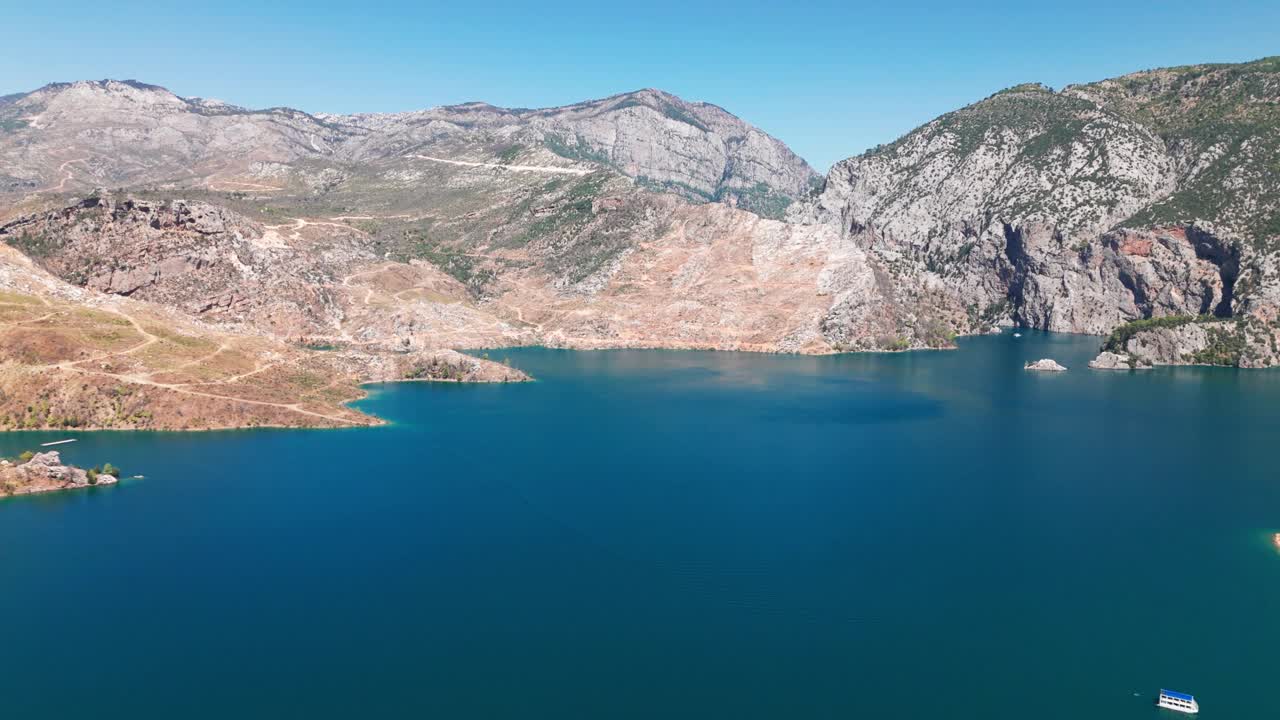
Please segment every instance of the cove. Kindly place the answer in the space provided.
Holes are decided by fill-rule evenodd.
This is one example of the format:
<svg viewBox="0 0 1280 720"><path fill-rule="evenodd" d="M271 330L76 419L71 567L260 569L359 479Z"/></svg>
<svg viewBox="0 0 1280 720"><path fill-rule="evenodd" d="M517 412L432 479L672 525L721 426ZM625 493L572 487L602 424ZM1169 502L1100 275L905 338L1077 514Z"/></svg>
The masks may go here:
<svg viewBox="0 0 1280 720"><path fill-rule="evenodd" d="M621 718L1151 718L1160 686L1196 693L1207 720L1280 714L1275 672L1280 625L1280 558L1268 536L1280 529L1280 464L1276 452L1280 373L1206 368L1165 368L1139 373L1089 371L1098 338L1026 333L962 339L959 351L806 357L701 352L509 350L498 353L537 378L535 383L487 386L411 383L375 386L360 406L391 421L386 427L323 431L263 430L198 433L11 433L0 435L0 455L71 436L80 442L58 447L70 463L114 463L147 478L110 488L0 501L0 701L7 717L186 718L264 717ZM1070 368L1060 375L1023 372L1025 361L1051 356Z"/></svg>

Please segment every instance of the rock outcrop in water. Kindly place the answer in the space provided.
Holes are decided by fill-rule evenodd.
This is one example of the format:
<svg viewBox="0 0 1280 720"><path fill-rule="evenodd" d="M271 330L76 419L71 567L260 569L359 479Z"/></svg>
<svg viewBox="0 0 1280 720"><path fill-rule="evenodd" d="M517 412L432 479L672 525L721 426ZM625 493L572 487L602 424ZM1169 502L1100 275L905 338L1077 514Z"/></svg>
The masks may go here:
<svg viewBox="0 0 1280 720"><path fill-rule="evenodd" d="M36 453L25 460L0 459L0 495L10 496L114 484L119 480L115 475L94 471L86 471L80 468L63 464L58 451Z"/></svg>
<svg viewBox="0 0 1280 720"><path fill-rule="evenodd" d="M1029 371L1050 372L1063 372L1068 369L1049 357L1035 361L1026 363L1024 369Z"/></svg>
<svg viewBox="0 0 1280 720"><path fill-rule="evenodd" d="M1151 363L1147 361L1140 361L1126 354L1120 354L1109 351L1104 351L1089 363L1089 368L1105 370L1121 370L1148 369L1152 367Z"/></svg>

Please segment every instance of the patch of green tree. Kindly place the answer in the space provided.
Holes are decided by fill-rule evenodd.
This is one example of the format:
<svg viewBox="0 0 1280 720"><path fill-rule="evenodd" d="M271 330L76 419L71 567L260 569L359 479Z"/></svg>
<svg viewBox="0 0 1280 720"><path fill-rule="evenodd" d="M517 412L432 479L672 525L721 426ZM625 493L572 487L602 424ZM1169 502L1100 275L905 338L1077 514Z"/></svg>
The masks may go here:
<svg viewBox="0 0 1280 720"><path fill-rule="evenodd" d="M715 200L724 201L731 196L737 199L737 207L753 212L762 217L779 220L784 219L787 208L794 202L792 198L775 190L763 182L759 182L749 188L722 188L715 194Z"/></svg>
<svg viewBox="0 0 1280 720"><path fill-rule="evenodd" d="M664 104L661 111L663 115L669 118L692 126L704 132L710 132L710 128L691 114L677 106Z"/></svg>
<svg viewBox="0 0 1280 720"><path fill-rule="evenodd" d="M1249 348L1246 334L1242 325L1228 328L1220 327L1208 327L1206 333L1208 340L1206 347L1196 352L1189 354L1185 359L1191 362L1200 364L1238 367Z"/></svg>
<svg viewBox="0 0 1280 720"><path fill-rule="evenodd" d="M575 136L575 143L570 143L562 136L554 134L548 134L543 139L543 143L551 152L570 160L591 162L609 166L613 165L611 159L602 151L592 148L588 142L580 135Z"/></svg>
<svg viewBox="0 0 1280 720"><path fill-rule="evenodd" d="M424 228L412 228L405 231L407 246L405 253L408 257L425 260L463 284L473 293L479 295L496 277L496 272L489 268L482 267L480 259L470 255L464 250L448 246L434 241Z"/></svg>
<svg viewBox="0 0 1280 720"><path fill-rule="evenodd" d="M404 374L404 379L411 380L421 380L425 379L436 380L445 380L462 381L466 375L465 370L456 365L449 363L437 358L433 358L429 361L415 366Z"/></svg>
<svg viewBox="0 0 1280 720"><path fill-rule="evenodd" d="M60 249L61 245L55 237L43 232L33 233L27 231L17 235L6 236L5 241L11 246L19 250L29 257L39 259L50 257Z"/></svg>
<svg viewBox="0 0 1280 720"><path fill-rule="evenodd" d="M511 144L501 149L496 155L500 164L511 164L523 152L525 148L518 144Z"/></svg>
<svg viewBox="0 0 1280 720"><path fill-rule="evenodd" d="M718 199L716 195L679 181L669 180L659 180L645 176L635 176L635 183L647 189L659 192L668 192L689 198L706 202L714 202Z"/></svg>
<svg viewBox="0 0 1280 720"><path fill-rule="evenodd" d="M1222 319L1209 315L1196 316L1192 315L1171 315L1166 316L1134 320L1116 327L1103 342L1102 350L1121 354L1126 352L1125 348L1129 340L1143 331L1181 327L1192 323L1220 321Z"/></svg>
<svg viewBox="0 0 1280 720"><path fill-rule="evenodd" d="M89 485L97 485L100 475L108 475L120 480L123 471L117 467L108 462L87 470L86 473Z"/></svg>

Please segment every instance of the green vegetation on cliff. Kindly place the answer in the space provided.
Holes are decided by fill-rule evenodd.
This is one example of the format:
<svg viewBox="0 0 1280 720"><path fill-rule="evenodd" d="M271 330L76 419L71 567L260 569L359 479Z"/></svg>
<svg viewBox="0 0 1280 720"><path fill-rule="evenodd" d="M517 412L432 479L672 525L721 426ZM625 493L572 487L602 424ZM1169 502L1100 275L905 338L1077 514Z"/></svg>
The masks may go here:
<svg viewBox="0 0 1280 720"><path fill-rule="evenodd" d="M1183 354L1179 360L1185 363L1235 367L1245 365L1244 360L1250 359L1256 354L1250 347L1249 339L1251 335L1250 320L1243 318L1229 320L1209 315L1176 315L1136 320L1117 327L1104 341L1101 350L1121 354L1131 354L1128 344L1131 339L1144 332L1163 329L1174 329L1193 324L1203 325L1207 343L1204 348ZM1260 328L1252 328L1255 332Z"/></svg>
<svg viewBox="0 0 1280 720"><path fill-rule="evenodd" d="M1099 99L1108 110L1128 115L1147 126L1163 140L1173 154L1184 159L1185 168L1176 192L1133 215L1125 224L1132 227L1208 221L1225 225L1259 248L1274 250L1280 242L1280 57L1271 57L1247 63L1188 66L1137 73L1085 86L1080 89Z"/></svg>
<svg viewBox="0 0 1280 720"><path fill-rule="evenodd" d="M1205 328L1209 343L1204 349L1187 355L1185 359L1190 363L1238 367L1248 351L1248 341L1243 323L1237 323L1233 326L1218 326Z"/></svg>
<svg viewBox="0 0 1280 720"><path fill-rule="evenodd" d="M1167 316L1134 320L1117 327L1107 336L1102 345L1102 350L1117 353L1127 353L1126 346L1129 340L1141 332L1158 329L1175 328L1198 322L1212 322L1220 319L1212 316L1171 315Z"/></svg>

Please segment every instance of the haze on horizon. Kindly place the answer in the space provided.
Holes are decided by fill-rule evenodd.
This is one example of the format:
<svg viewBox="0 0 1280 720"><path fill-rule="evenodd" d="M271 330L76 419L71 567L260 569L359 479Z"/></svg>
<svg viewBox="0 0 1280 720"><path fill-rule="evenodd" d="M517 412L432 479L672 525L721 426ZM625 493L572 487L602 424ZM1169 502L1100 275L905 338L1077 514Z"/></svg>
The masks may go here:
<svg viewBox="0 0 1280 720"><path fill-rule="evenodd" d="M479 100L506 107L553 107L650 86L720 106L781 139L822 173L834 162L899 136L936 116L1021 82L1043 82L1056 88L1158 66L1248 60L1280 52L1280 4L1260 2L1168 3L1157 11L1140 2L1080 2L1067 9L1044 9L1006 1L968 8L932 0L912 6L824 2L789 8L752 0L726 8L668 2L647 3L642 14L625 5L560 3L552 10L508 2L474 5L444 4L251 3L238 0L211 6L121 2L105 17L98 6L74 0L61 6L18 6L5 13L10 32L0 50L0 94L29 91L50 82L111 77L160 84L181 95L216 98L248 107L290 106L311 112L392 112ZM1170 38L1204 37L1194 48Z"/></svg>

